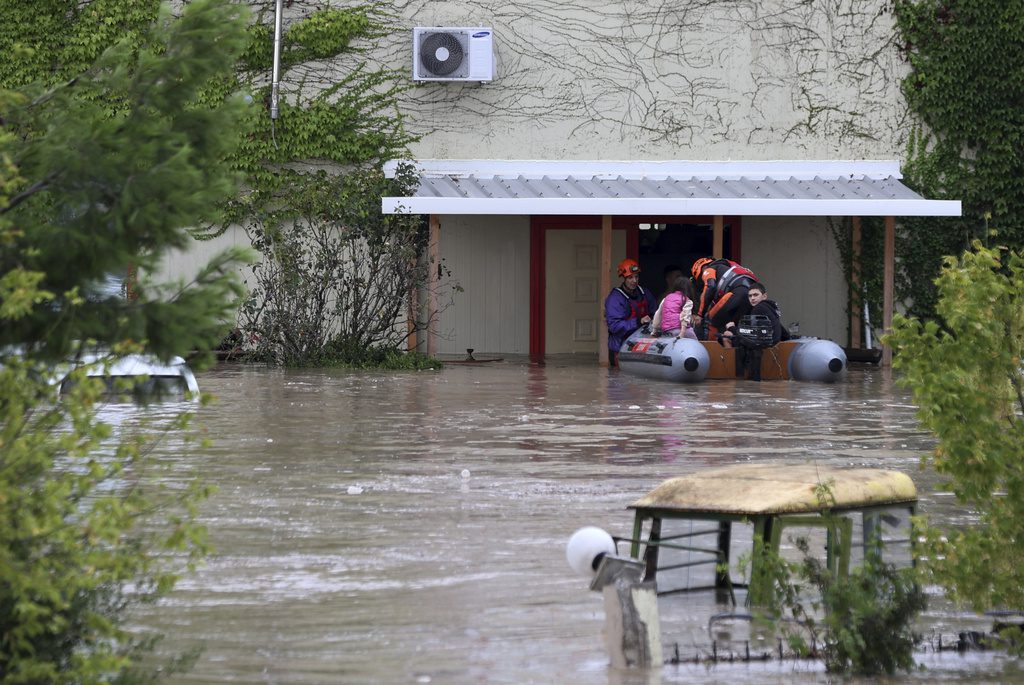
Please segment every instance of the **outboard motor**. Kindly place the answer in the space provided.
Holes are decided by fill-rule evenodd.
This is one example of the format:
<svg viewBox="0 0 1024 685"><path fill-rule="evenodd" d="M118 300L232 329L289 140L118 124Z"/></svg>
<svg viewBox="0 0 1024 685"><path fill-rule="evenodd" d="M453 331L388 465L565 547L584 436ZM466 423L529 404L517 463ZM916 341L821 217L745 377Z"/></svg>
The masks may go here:
<svg viewBox="0 0 1024 685"><path fill-rule="evenodd" d="M773 345L773 329L771 319L764 315L747 315L740 318L736 333L738 345L751 349L764 349Z"/></svg>
<svg viewBox="0 0 1024 685"><path fill-rule="evenodd" d="M755 381L761 381L762 351L774 344L773 326L770 318L764 315L748 315L741 317L736 328L736 375Z"/></svg>

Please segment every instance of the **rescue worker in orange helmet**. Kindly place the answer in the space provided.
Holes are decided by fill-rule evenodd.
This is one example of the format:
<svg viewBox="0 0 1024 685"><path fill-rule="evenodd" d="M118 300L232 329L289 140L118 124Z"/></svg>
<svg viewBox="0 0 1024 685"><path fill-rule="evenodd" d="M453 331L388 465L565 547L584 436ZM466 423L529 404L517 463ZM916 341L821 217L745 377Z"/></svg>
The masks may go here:
<svg viewBox="0 0 1024 685"><path fill-rule="evenodd" d="M700 292L694 312L693 321L695 326L704 321L708 324L708 339L716 336L730 322L734 323L751 310L748 298L748 288L758 280L752 271L731 260L706 257L695 261L691 270L695 287Z"/></svg>
<svg viewBox="0 0 1024 685"><path fill-rule="evenodd" d="M618 266L618 274L623 280L621 285L612 289L606 298L604 307L608 336L609 364L613 367L617 366L618 353L625 340L636 329L649 322L657 307L653 294L639 285L640 265L633 259L628 258L621 261Z"/></svg>

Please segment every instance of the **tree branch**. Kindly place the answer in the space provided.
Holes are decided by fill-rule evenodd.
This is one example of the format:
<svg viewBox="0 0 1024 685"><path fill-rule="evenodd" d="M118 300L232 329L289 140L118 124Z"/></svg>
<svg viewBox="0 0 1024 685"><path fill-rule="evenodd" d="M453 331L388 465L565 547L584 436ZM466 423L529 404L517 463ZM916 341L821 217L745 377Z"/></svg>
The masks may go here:
<svg viewBox="0 0 1024 685"><path fill-rule="evenodd" d="M11 198L7 205L0 209L0 214L6 213L14 208L22 202L28 199L35 194L42 192L48 188L53 180L57 178L58 174L52 174L46 178L42 179L20 193Z"/></svg>

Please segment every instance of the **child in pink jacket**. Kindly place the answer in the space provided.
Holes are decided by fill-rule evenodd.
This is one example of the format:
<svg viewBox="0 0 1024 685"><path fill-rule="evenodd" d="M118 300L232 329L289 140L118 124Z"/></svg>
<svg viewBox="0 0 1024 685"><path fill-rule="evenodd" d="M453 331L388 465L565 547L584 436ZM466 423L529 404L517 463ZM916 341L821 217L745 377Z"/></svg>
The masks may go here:
<svg viewBox="0 0 1024 685"><path fill-rule="evenodd" d="M652 321L652 332L658 335L662 334L698 339L691 325L691 320L693 304L693 290L690 280L680 275L672 285L672 290L663 299Z"/></svg>

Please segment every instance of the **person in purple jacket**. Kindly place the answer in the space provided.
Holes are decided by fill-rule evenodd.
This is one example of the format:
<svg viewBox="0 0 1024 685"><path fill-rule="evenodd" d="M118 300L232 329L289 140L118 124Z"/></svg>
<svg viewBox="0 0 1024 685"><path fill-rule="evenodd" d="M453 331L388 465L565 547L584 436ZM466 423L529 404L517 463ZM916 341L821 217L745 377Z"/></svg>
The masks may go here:
<svg viewBox="0 0 1024 685"><path fill-rule="evenodd" d="M617 366L618 352L626 338L639 327L650 322L651 318L657 307L653 294L640 286L638 282L640 271L639 265L635 260L626 258L618 264L618 274L623 280L621 285L612 289L605 301L605 315L608 332L609 365L613 367Z"/></svg>

